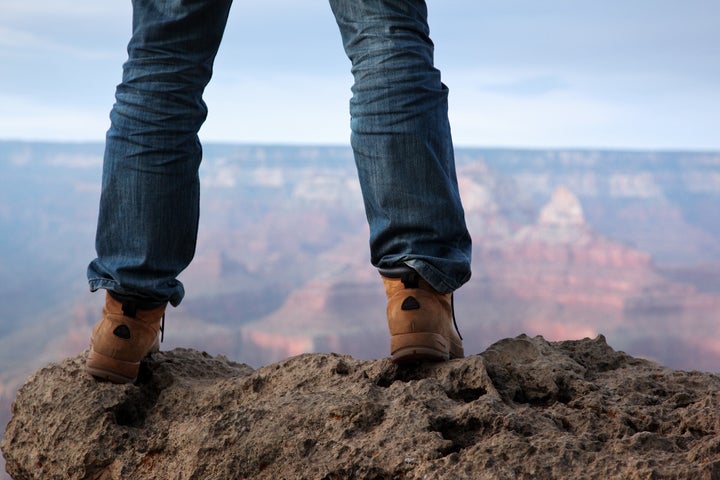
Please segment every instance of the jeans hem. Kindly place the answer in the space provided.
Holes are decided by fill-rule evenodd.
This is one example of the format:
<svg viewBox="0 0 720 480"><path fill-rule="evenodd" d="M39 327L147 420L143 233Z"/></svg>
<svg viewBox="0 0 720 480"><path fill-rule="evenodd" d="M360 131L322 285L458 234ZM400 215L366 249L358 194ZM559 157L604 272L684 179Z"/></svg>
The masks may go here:
<svg viewBox="0 0 720 480"><path fill-rule="evenodd" d="M155 297L151 297L135 291L124 288L118 283L116 281L109 279L100 278L96 279L88 279L89 287L91 292L96 292L97 290L104 289L109 291L120 297L129 297L156 304L170 303L174 307L178 307L184 296L184 291L172 295L168 298Z"/></svg>
<svg viewBox="0 0 720 480"><path fill-rule="evenodd" d="M404 265L414 270L437 291L444 294L451 293L458 289L470 279L470 271L462 278L459 281L445 274L429 263L420 259L412 259L404 262Z"/></svg>

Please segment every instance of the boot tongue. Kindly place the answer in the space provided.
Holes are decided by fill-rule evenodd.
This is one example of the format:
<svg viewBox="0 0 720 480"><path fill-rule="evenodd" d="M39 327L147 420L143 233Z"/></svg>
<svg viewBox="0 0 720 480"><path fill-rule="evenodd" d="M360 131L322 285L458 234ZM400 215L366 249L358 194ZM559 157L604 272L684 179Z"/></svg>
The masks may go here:
<svg viewBox="0 0 720 480"><path fill-rule="evenodd" d="M137 306L135 303L131 302L123 302L122 305L122 311L124 316L132 318L136 318L137 310Z"/></svg>
<svg viewBox="0 0 720 480"><path fill-rule="evenodd" d="M418 273L414 270L412 271L404 272L401 277L401 280L405 287L409 289L415 289L419 288L420 281L420 277Z"/></svg>

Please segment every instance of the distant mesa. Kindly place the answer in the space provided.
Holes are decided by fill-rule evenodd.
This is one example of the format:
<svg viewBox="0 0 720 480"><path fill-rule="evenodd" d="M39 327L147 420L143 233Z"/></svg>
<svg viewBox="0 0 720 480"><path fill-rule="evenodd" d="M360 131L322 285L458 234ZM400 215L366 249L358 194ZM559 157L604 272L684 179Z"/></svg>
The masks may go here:
<svg viewBox="0 0 720 480"><path fill-rule="evenodd" d="M571 190L565 187L558 187L553 193L548 203L542 207L535 224L521 227L515 235L515 241L523 243L529 242L545 244L555 244L572 245L576 247L585 246L595 241L598 237L586 223L583 212L583 208L579 199Z"/></svg>
<svg viewBox="0 0 720 480"><path fill-rule="evenodd" d="M558 187L553 193L549 203L544 206L539 214L538 223L542 225L559 227L576 226L584 225L585 223L582 206L577 196L569 189L565 187Z"/></svg>
<svg viewBox="0 0 720 480"><path fill-rule="evenodd" d="M491 189L487 186L473 180L468 176L460 175L458 179L460 191L465 212L472 213L497 214L499 209L496 203Z"/></svg>

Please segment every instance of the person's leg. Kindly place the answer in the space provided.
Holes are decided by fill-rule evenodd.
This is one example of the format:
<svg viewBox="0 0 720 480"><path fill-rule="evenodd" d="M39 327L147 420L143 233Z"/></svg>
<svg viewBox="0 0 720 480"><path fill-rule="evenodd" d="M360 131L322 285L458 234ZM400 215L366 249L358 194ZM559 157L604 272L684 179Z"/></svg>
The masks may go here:
<svg viewBox="0 0 720 480"><path fill-rule="evenodd" d="M156 347L166 304L178 305L185 292L177 277L194 256L199 215L199 185L198 170L201 159L201 148L197 134L208 113L201 94L211 77L213 62L223 34L231 0L133 0L133 34L128 47L128 59L124 66L122 83L117 87L115 104L110 114L111 126L107 134L99 215L96 238L97 258L89 265L87 274L91 290L106 289L108 293L102 319L94 326L86 369L93 375L119 382L131 381L136 377L141 359Z"/></svg>
<svg viewBox="0 0 720 480"><path fill-rule="evenodd" d="M211 76L213 63L224 29L231 0L133 0L133 35L128 47L128 59L124 66L122 83L117 87L115 104L110 114L111 126L107 134L99 215L96 238L97 257L88 267L88 278L91 290L106 289L119 296L135 298L150 302L179 304L185 291L176 277L190 262L194 254L199 213L199 185L198 170L201 159L201 147L197 134L208 113L201 96Z"/></svg>
<svg viewBox="0 0 720 480"><path fill-rule="evenodd" d="M388 299L388 320L391 336L391 354L395 361L460 357L463 353L461 339L454 324L452 293L470 278L471 239L466 227L459 195L447 108L448 91L433 64L433 45L429 37L426 3L422 0L329 0L340 30L345 50L351 61L354 78L353 95L350 105L351 121L351 140L359 175L370 231L371 259L382 275Z"/></svg>
<svg viewBox="0 0 720 480"><path fill-rule="evenodd" d="M330 0L352 68L355 81L351 103L351 138L371 232L370 242L372 263L382 271L391 272L399 267L411 266L438 292L451 293L470 278L471 241L466 227L458 190L447 107L448 92L433 64L433 45L429 37L426 4L421 0Z"/></svg>

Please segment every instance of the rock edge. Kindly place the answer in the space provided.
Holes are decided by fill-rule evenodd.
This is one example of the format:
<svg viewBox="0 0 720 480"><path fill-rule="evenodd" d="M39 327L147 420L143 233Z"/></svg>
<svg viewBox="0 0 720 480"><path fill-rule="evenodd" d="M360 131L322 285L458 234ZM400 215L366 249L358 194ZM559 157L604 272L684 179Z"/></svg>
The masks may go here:
<svg viewBox="0 0 720 480"><path fill-rule="evenodd" d="M120 386L94 380L81 369L87 353L50 365L31 375L20 389L1 445L8 473L15 479L218 479L241 478L274 479L570 479L720 479L720 376L708 373L676 371L612 350L603 338L558 342L523 336L499 341L481 354L444 363L399 368L386 359L363 361L336 354L306 354L255 370L246 365L185 348L157 353L144 363L137 383Z"/></svg>

